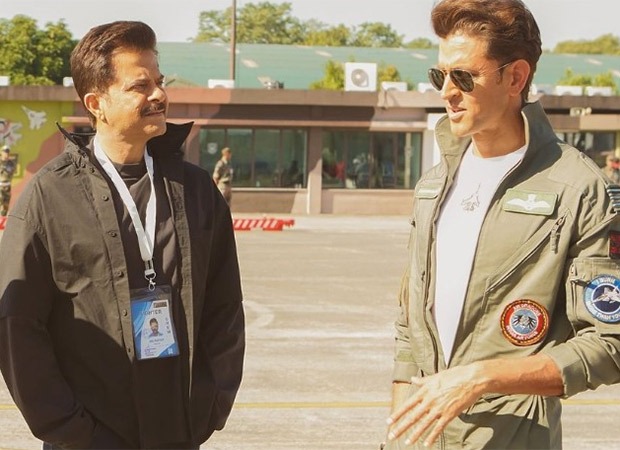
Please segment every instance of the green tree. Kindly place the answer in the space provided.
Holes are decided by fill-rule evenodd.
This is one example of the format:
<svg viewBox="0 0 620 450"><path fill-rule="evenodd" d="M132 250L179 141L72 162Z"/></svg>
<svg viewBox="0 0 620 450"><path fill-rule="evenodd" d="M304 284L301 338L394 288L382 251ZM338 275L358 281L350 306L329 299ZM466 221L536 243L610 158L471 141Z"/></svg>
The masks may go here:
<svg viewBox="0 0 620 450"><path fill-rule="evenodd" d="M303 23L303 28L305 31L303 45L320 46L328 46L341 47L348 46L352 36L352 32L351 29L342 24L330 27L318 21L312 19Z"/></svg>
<svg viewBox="0 0 620 450"><path fill-rule="evenodd" d="M572 69L566 69L562 78L556 83L559 85L580 86L584 87L589 86L612 87L615 93L617 91L617 87L612 73L608 72L600 73L595 75L585 74L575 74Z"/></svg>
<svg viewBox="0 0 620 450"><path fill-rule="evenodd" d="M426 38L416 38L406 43L405 46L406 48L415 49L431 49L438 48L438 45L433 43L432 41Z"/></svg>
<svg viewBox="0 0 620 450"><path fill-rule="evenodd" d="M345 75L344 66L342 63L332 60L328 60L324 67L324 76L321 80L314 82L310 85L310 89L339 90L343 90L345 85Z"/></svg>
<svg viewBox="0 0 620 450"><path fill-rule="evenodd" d="M303 39L303 30L300 21L291 15L291 4L287 2L279 4L275 4L267 2L249 3L237 10L236 40L240 43L281 44L289 45L301 43ZM214 10L201 12L199 19L199 31L193 42L231 42L230 29L232 14L232 6L223 11Z"/></svg>
<svg viewBox="0 0 620 450"><path fill-rule="evenodd" d="M377 71L377 77L378 89L381 84L381 82L385 81L389 82L392 81L396 82L403 81L400 73L397 67L394 65L381 62L378 66Z"/></svg>
<svg viewBox="0 0 620 450"><path fill-rule="evenodd" d="M559 42L552 52L556 53L593 54L599 54L620 55L620 42L619 38L611 34L605 34L591 41L585 40L571 40Z"/></svg>
<svg viewBox="0 0 620 450"><path fill-rule="evenodd" d="M36 20L24 15L17 15L10 19L0 19L0 73L10 75L12 85L47 85L62 84L63 77L70 76L70 69L69 62L70 54L76 43L71 34L62 20L56 23L47 23L44 29L38 29Z"/></svg>
<svg viewBox="0 0 620 450"><path fill-rule="evenodd" d="M224 11L213 10L200 12L199 17L199 30L197 35L193 40L193 42L218 42L229 43L231 38L230 31L232 8L228 8Z"/></svg>
<svg viewBox="0 0 620 450"><path fill-rule="evenodd" d="M355 28L355 29L351 45L361 47L403 47L403 36L392 29L391 25L378 22L366 22Z"/></svg>

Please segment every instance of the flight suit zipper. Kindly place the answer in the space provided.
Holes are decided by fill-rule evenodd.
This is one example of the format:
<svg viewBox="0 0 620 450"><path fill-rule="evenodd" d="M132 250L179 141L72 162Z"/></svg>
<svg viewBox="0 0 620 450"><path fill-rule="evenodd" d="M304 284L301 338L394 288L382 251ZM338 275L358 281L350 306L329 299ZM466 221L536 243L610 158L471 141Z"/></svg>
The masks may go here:
<svg viewBox="0 0 620 450"><path fill-rule="evenodd" d="M505 280L511 276L522 263L530 258L545 242L549 241L552 252L557 253L561 227L565 222L568 211L567 210L557 219L549 231L539 238L535 245L531 246L529 251L515 262L506 270L502 276L487 288L487 292L492 290L499 285L505 282Z"/></svg>

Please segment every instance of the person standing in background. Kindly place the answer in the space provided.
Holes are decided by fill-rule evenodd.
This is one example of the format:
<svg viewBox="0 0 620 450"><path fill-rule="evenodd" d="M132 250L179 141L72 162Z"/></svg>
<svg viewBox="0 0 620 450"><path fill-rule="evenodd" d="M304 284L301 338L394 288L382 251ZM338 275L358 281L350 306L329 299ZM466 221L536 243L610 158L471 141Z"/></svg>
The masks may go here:
<svg viewBox="0 0 620 450"><path fill-rule="evenodd" d="M0 155L0 216L7 216L11 197L11 187L12 179L16 169L16 166L14 161L10 159L10 148L8 145L4 145L1 150Z"/></svg>
<svg viewBox="0 0 620 450"><path fill-rule="evenodd" d="M221 159L216 164L213 175L213 179L229 206L230 206L232 198L232 188L233 170L231 161L232 157L232 151L227 146L221 150Z"/></svg>
<svg viewBox="0 0 620 450"><path fill-rule="evenodd" d="M620 183L620 159L613 154L609 154L606 158L606 164L603 171L608 178L613 182L617 184Z"/></svg>

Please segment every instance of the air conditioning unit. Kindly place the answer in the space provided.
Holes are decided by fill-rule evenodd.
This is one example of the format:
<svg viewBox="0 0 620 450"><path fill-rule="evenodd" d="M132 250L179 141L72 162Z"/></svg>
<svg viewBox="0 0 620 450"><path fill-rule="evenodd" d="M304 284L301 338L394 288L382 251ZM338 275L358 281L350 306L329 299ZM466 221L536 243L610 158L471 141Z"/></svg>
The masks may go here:
<svg viewBox="0 0 620 450"><path fill-rule="evenodd" d="M554 94L560 96L564 95L581 96L583 95L583 88L584 87L580 86L557 85L556 85L554 89Z"/></svg>
<svg viewBox="0 0 620 450"><path fill-rule="evenodd" d="M381 89L384 91L399 91L403 92L407 91L407 84L406 82L396 81L385 81L381 82Z"/></svg>
<svg viewBox="0 0 620 450"><path fill-rule="evenodd" d="M0 76L0 86L9 86L10 84L10 76Z"/></svg>
<svg viewBox="0 0 620 450"><path fill-rule="evenodd" d="M235 80L231 79L209 79L208 82L208 88L222 88L231 89L235 87Z"/></svg>
<svg viewBox="0 0 620 450"><path fill-rule="evenodd" d="M569 111L569 115L572 117L584 116L589 115L593 112L591 107L571 107Z"/></svg>
<svg viewBox="0 0 620 450"><path fill-rule="evenodd" d="M63 86L66 87L73 87L74 85L74 83L72 77L63 77Z"/></svg>
<svg viewBox="0 0 620 450"><path fill-rule="evenodd" d="M533 83L531 86L530 91L531 95L552 95L554 92L554 88L556 88L552 85L546 84L539 84Z"/></svg>
<svg viewBox="0 0 620 450"><path fill-rule="evenodd" d="M611 96L615 93L613 93L613 88L608 86L588 86L586 87L585 88L585 95L590 96Z"/></svg>
<svg viewBox="0 0 620 450"><path fill-rule="evenodd" d="M363 63L347 62L345 65L345 91L359 91L372 92L376 91L377 77L377 63Z"/></svg>
<svg viewBox="0 0 620 450"><path fill-rule="evenodd" d="M422 93L429 92L437 92L437 91L430 82L421 82L417 84L417 90Z"/></svg>

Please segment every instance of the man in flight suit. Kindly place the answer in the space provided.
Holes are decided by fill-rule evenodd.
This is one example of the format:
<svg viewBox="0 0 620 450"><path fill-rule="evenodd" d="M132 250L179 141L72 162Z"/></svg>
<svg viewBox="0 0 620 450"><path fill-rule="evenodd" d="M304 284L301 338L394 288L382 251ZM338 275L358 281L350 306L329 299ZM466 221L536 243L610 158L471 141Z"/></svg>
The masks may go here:
<svg viewBox="0 0 620 450"><path fill-rule="evenodd" d="M528 92L542 48L537 22L521 0L441 0L432 11L432 24L440 40L437 66L429 70L429 78L444 100L447 114L436 126L436 137L442 161L422 177L416 187L410 242L410 263L403 279L400 298L401 312L396 323L392 412L389 418L387 449L437 448L496 449L528 449L561 448L561 398L620 381L620 226L617 211L620 206L618 191L588 157L558 139L539 103L528 103Z"/></svg>

